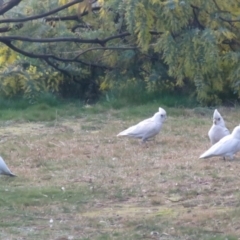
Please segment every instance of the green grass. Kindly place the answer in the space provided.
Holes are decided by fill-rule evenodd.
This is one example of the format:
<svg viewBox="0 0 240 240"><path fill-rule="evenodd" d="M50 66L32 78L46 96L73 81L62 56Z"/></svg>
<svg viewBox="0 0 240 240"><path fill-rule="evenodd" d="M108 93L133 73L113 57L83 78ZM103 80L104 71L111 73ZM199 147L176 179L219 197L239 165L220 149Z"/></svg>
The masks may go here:
<svg viewBox="0 0 240 240"><path fill-rule="evenodd" d="M75 186L74 188L68 187L70 189L64 189L60 186L45 186L39 187L33 186L31 187L26 184L22 186L14 186L14 182L21 182L22 179L15 180L10 182L4 179L1 179L0 198L0 213L1 217L0 224L0 228L5 230L0 232L0 238L6 237L8 239L9 234L17 235L21 235L22 237L27 234L27 236L36 239L46 238L51 239L51 219L53 219L53 229L60 224L61 229L55 236L71 232L71 225L61 224L61 219L55 219L57 215L64 219L66 218L70 218L73 212L80 214L85 211L87 206L91 205L96 199L104 199L104 195L96 190L92 190L86 186ZM45 226L44 230L39 232L34 226ZM29 233L23 230L29 228L30 232Z"/></svg>
<svg viewBox="0 0 240 240"><path fill-rule="evenodd" d="M7 189L1 188L0 191L1 196L0 199L0 208L8 209L9 210L18 208L23 214L21 210L25 207L34 207L49 206L57 204L70 204L79 205L83 204L88 203L97 196L96 190L94 193L85 187L80 187L72 189L67 189L63 191L60 186L52 187L54 186L48 187L29 187L17 188L13 186ZM3 211L1 215L7 213Z"/></svg>
<svg viewBox="0 0 240 240"><path fill-rule="evenodd" d="M36 205L40 206L43 205L47 205L52 202L56 202L60 203L62 202L71 203L85 203L90 201L90 199L96 197L97 192L95 191L94 193L86 187L80 185L78 188L62 190L61 186L57 186L55 187L51 186L47 187L25 187L16 189L13 185L11 189L0 189L1 195L1 202L4 202L0 206L10 207L15 204L20 205L29 205L27 206Z"/></svg>
<svg viewBox="0 0 240 240"><path fill-rule="evenodd" d="M62 100L58 98L53 95L49 94L44 94L40 96L39 97L33 104L32 102L27 99L25 99L21 97L9 98L10 99L2 98L0 100L0 110L14 109L15 110L23 110L27 108L32 105L37 104L45 103L46 104L53 107L60 106L63 102Z"/></svg>
<svg viewBox="0 0 240 240"><path fill-rule="evenodd" d="M123 94L116 95L109 93L107 93L105 98L102 98L101 103L106 106L109 107L116 109L120 109L125 107L128 106L134 106L150 104L158 104L169 107L194 107L198 106L198 104L196 100L182 94L178 94L174 95L169 93L148 93L145 91L140 91L136 90L132 92L127 92Z"/></svg>
<svg viewBox="0 0 240 240"><path fill-rule="evenodd" d="M6 105L2 105L2 107L0 107L0 120L4 120L4 121L8 120L21 121L21 120L28 121L51 121L55 120L59 117L73 116L78 117L80 116L79 106L80 104L76 102L73 104L66 102L61 104L59 103L55 105L51 105L50 103L39 103L31 104L27 103L24 101L25 102L19 104L15 104L11 103Z"/></svg>
<svg viewBox="0 0 240 240"><path fill-rule="evenodd" d="M87 107L77 102L64 102L58 105L41 102L22 109L12 103L11 108L3 108L0 113L9 111L8 118L0 117L1 146L0 153L17 178L0 177L0 229L0 239L75 239L123 239L130 240L149 239L184 240L188 239L219 240L235 240L239 234L240 209L239 204L240 196L238 187L240 183L238 175L240 169L239 156L233 161L226 161L216 158L199 161L198 156L209 147L207 133L212 123L212 109L201 109L201 111L180 107L172 107L156 102L138 105L123 106L118 109L99 103ZM160 106L166 109L168 117L155 141L151 141L144 146L134 139L116 137L117 133L125 128L153 115ZM224 117L230 131L238 123L240 116L240 108L233 109L223 108L219 110Z"/></svg>
<svg viewBox="0 0 240 240"><path fill-rule="evenodd" d="M104 114L108 113L110 109L116 110L121 108L121 111L115 113L115 117L126 118L124 119L143 117L141 118L146 118L152 115L158 110L159 106L164 107L172 116L185 115L189 114L182 108L182 104L189 105L188 99L184 97L168 96L168 95L160 97L156 100L146 101L139 105L135 103L130 102L126 99L115 99L110 101L102 100L95 104L90 106L89 105L85 106L79 101L75 100L69 101L70 100L64 101L53 96L46 95L33 104L30 104L26 99L0 99L0 120L7 121L7 120L36 122L37 121L55 121L63 117L68 117L81 118L87 115L100 114ZM171 106L179 106L176 108L171 108Z"/></svg>

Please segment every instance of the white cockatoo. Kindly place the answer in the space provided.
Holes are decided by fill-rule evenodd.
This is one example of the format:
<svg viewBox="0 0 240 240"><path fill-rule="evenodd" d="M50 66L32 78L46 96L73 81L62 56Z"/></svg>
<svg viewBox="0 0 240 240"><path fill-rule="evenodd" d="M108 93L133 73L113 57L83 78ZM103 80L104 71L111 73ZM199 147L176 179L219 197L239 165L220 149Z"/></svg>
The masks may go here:
<svg viewBox="0 0 240 240"><path fill-rule="evenodd" d="M166 118L167 117L166 112L163 108L159 108L159 112L155 113L153 117L147 119L142 121L135 125L130 127L127 129L119 133L117 136L127 136L135 138L141 138L143 143L147 141L150 138L156 135L160 132L162 125Z"/></svg>
<svg viewBox="0 0 240 240"><path fill-rule="evenodd" d="M225 123L224 120L221 115L216 108L213 115L213 124L208 133L208 135L212 145L213 145L219 141L221 139L226 136L230 134L229 130L225 127Z"/></svg>
<svg viewBox="0 0 240 240"><path fill-rule="evenodd" d="M5 162L0 155L0 174L5 175L11 176L15 176L9 169Z"/></svg>
<svg viewBox="0 0 240 240"><path fill-rule="evenodd" d="M240 126L236 126L231 134L224 137L219 141L215 144L210 147L206 152L202 154L199 158L209 158L215 156L219 156L228 157L231 159L233 159L234 154L240 151Z"/></svg>

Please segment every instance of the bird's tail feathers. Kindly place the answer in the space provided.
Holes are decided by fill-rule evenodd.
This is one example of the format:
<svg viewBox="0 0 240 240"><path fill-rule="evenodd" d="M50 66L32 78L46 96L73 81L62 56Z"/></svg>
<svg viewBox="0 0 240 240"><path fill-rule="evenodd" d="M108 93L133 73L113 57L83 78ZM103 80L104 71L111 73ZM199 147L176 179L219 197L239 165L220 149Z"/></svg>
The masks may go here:
<svg viewBox="0 0 240 240"><path fill-rule="evenodd" d="M199 158L200 159L205 159L210 157L210 155L206 152L202 154Z"/></svg>
<svg viewBox="0 0 240 240"><path fill-rule="evenodd" d="M18 177L16 175L9 171L7 172L2 173L2 175L4 175L12 177Z"/></svg>

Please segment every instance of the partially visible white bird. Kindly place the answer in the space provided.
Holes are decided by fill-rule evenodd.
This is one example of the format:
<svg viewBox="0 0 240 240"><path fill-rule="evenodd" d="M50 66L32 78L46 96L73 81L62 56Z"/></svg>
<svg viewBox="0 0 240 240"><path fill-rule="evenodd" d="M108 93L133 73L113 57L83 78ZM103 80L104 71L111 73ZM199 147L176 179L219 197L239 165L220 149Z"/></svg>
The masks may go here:
<svg viewBox="0 0 240 240"><path fill-rule="evenodd" d="M231 159L233 159L234 154L239 151L240 151L240 126L236 126L231 134L224 137L218 142L210 147L206 152L202 154L199 158L209 158L215 156L219 156L228 157Z"/></svg>
<svg viewBox="0 0 240 240"><path fill-rule="evenodd" d="M8 167L0 155L0 174L4 175L13 176L11 177L15 176L17 175L15 175L10 171Z"/></svg>
<svg viewBox="0 0 240 240"><path fill-rule="evenodd" d="M156 135L160 132L162 125L166 118L166 112L163 108L159 108L159 112L155 113L153 117L147 119L142 121L135 125L130 127L127 129L119 133L117 136L127 136L135 138L141 138L143 143L147 141L150 138Z"/></svg>
<svg viewBox="0 0 240 240"><path fill-rule="evenodd" d="M226 136L230 134L229 130L225 127L225 123L224 120L221 115L216 108L213 115L213 124L208 133L208 135L212 145L213 145L219 141L221 139Z"/></svg>

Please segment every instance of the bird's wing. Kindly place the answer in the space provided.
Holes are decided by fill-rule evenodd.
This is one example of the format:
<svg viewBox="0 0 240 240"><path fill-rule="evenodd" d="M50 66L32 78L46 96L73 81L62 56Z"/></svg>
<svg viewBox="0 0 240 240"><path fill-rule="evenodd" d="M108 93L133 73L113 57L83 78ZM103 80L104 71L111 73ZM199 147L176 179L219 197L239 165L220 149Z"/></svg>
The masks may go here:
<svg viewBox="0 0 240 240"><path fill-rule="evenodd" d="M217 125L213 125L209 131L208 134L210 140L212 144L214 144L220 140L224 137L230 134L229 130L225 127L224 127Z"/></svg>
<svg viewBox="0 0 240 240"><path fill-rule="evenodd" d="M229 130L224 126L219 126L218 129L220 133L220 135L226 136L230 134Z"/></svg>
<svg viewBox="0 0 240 240"><path fill-rule="evenodd" d="M234 154L237 150L239 147L239 143L240 141L237 139L231 137L233 136L229 135L223 138L218 142L211 147L204 153L199 157L202 158L208 158L214 156L223 156L229 153L230 153Z"/></svg>
<svg viewBox="0 0 240 240"><path fill-rule="evenodd" d="M149 118L149 119L144 120L141 122L133 126L132 126L125 130L119 133L117 136L130 136L138 138L140 138L146 135L146 134L151 136L151 134L154 134L156 130L156 122L151 119L153 118Z"/></svg>
<svg viewBox="0 0 240 240"><path fill-rule="evenodd" d="M215 128L215 124L214 126L213 124L208 133L208 135L210 140L213 145L215 141L214 134L215 130L214 132Z"/></svg>

